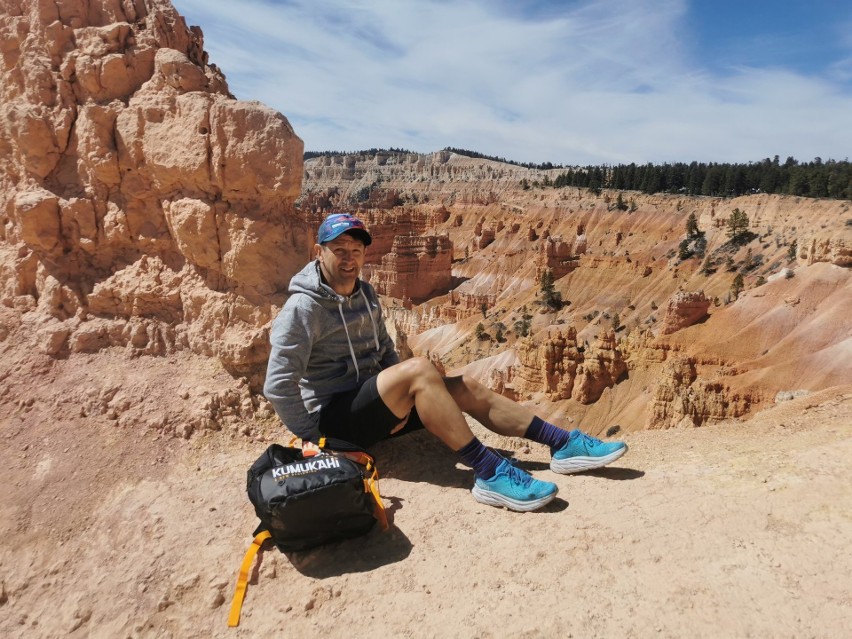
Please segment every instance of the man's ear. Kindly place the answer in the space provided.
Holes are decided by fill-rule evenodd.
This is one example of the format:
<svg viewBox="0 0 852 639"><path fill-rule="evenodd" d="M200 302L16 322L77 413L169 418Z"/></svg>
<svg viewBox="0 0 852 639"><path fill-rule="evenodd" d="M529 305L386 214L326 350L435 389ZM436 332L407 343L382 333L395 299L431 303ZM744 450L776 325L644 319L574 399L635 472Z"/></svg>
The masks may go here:
<svg viewBox="0 0 852 639"><path fill-rule="evenodd" d="M319 259L321 254L322 248L321 244L316 243L318 244L315 244L313 249L314 251L314 258Z"/></svg>

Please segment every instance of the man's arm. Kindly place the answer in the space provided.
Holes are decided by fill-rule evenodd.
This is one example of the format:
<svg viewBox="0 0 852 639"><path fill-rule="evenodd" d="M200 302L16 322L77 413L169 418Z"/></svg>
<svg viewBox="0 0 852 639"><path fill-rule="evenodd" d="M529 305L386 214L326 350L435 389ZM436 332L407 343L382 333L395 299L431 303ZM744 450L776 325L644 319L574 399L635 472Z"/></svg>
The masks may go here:
<svg viewBox="0 0 852 639"><path fill-rule="evenodd" d="M312 334L315 332L310 330L310 314L307 310L289 301L273 322L270 335L271 349L264 388L264 395L272 404L278 416L293 433L304 439L316 439L319 433L302 400L299 382L305 374L312 347Z"/></svg>

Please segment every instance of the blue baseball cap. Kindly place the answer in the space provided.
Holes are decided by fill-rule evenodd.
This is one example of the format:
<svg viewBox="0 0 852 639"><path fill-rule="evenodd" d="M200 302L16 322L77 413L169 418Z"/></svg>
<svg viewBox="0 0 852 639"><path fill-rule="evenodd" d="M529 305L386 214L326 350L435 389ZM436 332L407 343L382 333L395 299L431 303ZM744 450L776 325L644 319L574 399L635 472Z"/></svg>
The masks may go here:
<svg viewBox="0 0 852 639"><path fill-rule="evenodd" d="M362 221L348 213L336 213L328 216L321 224L318 231L318 243L323 244L333 240L343 234L348 232L355 237L363 242L365 246L369 246L372 242L372 238Z"/></svg>

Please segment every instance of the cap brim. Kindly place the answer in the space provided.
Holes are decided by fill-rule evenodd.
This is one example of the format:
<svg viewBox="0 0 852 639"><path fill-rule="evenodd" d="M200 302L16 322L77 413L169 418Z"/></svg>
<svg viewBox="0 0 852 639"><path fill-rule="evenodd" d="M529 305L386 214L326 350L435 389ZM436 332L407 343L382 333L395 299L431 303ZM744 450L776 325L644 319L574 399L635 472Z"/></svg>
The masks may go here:
<svg viewBox="0 0 852 639"><path fill-rule="evenodd" d="M358 228L343 229L338 233L326 239L323 243L327 243L345 234L349 234L363 242L365 246L369 246L372 242L372 237L366 230Z"/></svg>
<svg viewBox="0 0 852 639"><path fill-rule="evenodd" d="M366 230L362 229L351 229L346 232L362 240L366 247L372 243L372 237Z"/></svg>

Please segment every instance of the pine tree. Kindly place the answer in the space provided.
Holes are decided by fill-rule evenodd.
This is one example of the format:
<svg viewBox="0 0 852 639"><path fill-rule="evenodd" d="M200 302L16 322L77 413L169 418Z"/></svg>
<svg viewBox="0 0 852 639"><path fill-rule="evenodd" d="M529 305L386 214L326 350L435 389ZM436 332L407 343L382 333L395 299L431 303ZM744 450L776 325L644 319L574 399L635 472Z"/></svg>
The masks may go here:
<svg viewBox="0 0 852 639"><path fill-rule="evenodd" d="M487 334L485 332L485 328L482 323L478 323L475 329L475 335L478 340L484 340L488 338Z"/></svg>
<svg viewBox="0 0 852 639"><path fill-rule="evenodd" d="M744 289L744 283L743 279L742 274L738 273L735 277L732 283L731 288L731 292L734 299L738 299L739 293Z"/></svg>
<svg viewBox="0 0 852 639"><path fill-rule="evenodd" d="M787 256L789 261L795 260L797 253L797 241L794 239L790 246L788 250Z"/></svg>
<svg viewBox="0 0 852 639"><path fill-rule="evenodd" d="M688 217L686 223L686 234L688 238L690 238L699 235L699 230L696 217L693 211Z"/></svg>
<svg viewBox="0 0 852 639"><path fill-rule="evenodd" d="M748 234L749 219L746 213L735 207L727 221L728 232L728 237L733 243L745 238Z"/></svg>
<svg viewBox="0 0 852 639"><path fill-rule="evenodd" d="M542 295L542 299L545 305L556 310L561 309L561 294L555 291L553 274L551 269L545 269L542 274L540 280L540 288Z"/></svg>

